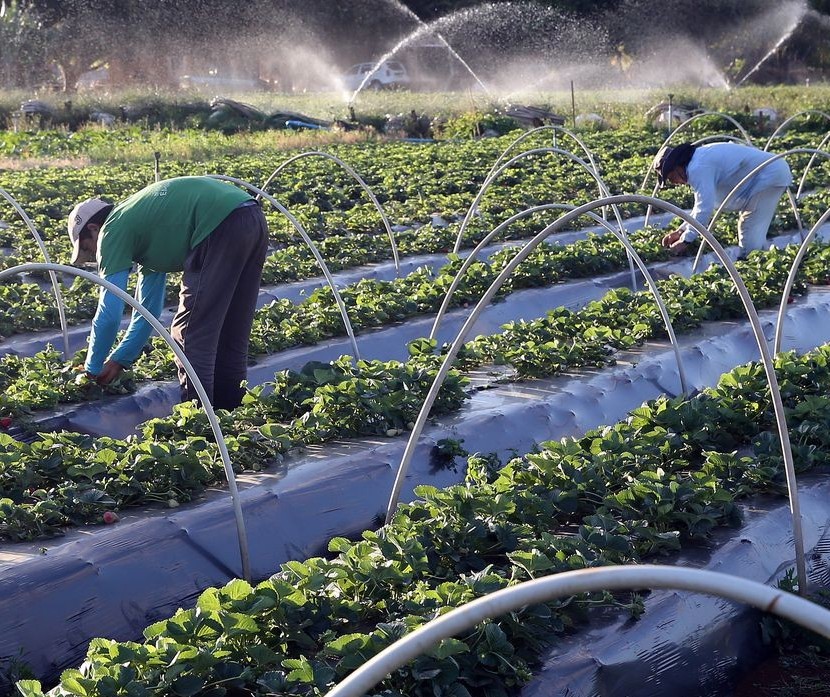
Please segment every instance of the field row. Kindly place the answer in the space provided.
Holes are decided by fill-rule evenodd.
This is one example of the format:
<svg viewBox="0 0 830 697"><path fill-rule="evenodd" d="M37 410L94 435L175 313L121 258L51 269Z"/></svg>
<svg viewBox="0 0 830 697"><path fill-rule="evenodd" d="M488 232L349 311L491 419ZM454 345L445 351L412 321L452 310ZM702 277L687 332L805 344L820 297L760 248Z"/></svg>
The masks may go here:
<svg viewBox="0 0 830 697"><path fill-rule="evenodd" d="M30 444L3 435L0 458L0 537L13 541L57 534L66 526L99 522L106 511L157 500L172 505L191 499L221 477L222 467L204 411L190 403L177 406L172 416L145 423L140 436L126 439L98 438L69 433L41 434ZM250 389L241 407L219 416L236 469L260 470L296 447L342 438L401 433L410 427L433 380L439 359L434 342L424 340L411 343L409 362L362 361L353 366L347 356L332 364L309 364L302 372L281 371L272 382ZM494 363L511 365L517 379L553 375L567 370L611 363L615 352L666 335L661 316L651 294L618 289L577 312L555 309L539 320L510 322L499 335L475 337L462 348L458 368L465 370ZM709 321L743 317L741 302L723 268L713 267L688 279L677 276L658 282L676 331L684 331ZM795 252L793 248L757 253L738 265L757 306L776 305ZM466 400L464 375L454 370L433 410L433 416L454 411ZM3 386L4 399L35 402L38 377L27 371ZM66 374L67 366L61 367L55 352L32 358L43 376ZM830 259L830 247L821 247L811 256L810 269L826 269ZM805 289L802 279L794 292Z"/></svg>
<svg viewBox="0 0 830 697"><path fill-rule="evenodd" d="M330 557L285 563L277 574L253 588L241 579L203 592L195 606L146 628L143 643L93 639L81 670L66 670L50 695L171 694L225 695L230 689L259 694L321 694L377 652L438 614L513 583L572 569L639 562L706 539L715 528L737 523L736 501L754 493L784 492L783 467L763 367L753 363L726 374L717 386L692 399L658 399L635 410L627 420L574 437L544 444L539 452L515 459L503 468L491 458L478 455L468 459L466 483L443 490L421 486L418 502L400 507L392 523L356 542L335 538L329 543ZM597 594L537 605L485 622L459 638L445 640L383 683L382 689L415 696L438 688L502 696L531 677L530 667L550 637L580 625L587 607L614 606L637 617L643 610L640 598ZM830 351L825 347L802 357L780 354L775 362L800 472L827 463L827 419L830 414ZM24 696L42 695L38 681L23 681L17 685Z"/></svg>
<svg viewBox="0 0 830 697"><path fill-rule="evenodd" d="M482 184L489 165L512 140L514 136L480 141L417 146L385 143L333 151L366 177L396 227L395 239L401 255L446 251L452 248L460 220ZM379 215L357 183L328 160L308 158L297 161L274 184L273 195L287 205L318 245L333 271L392 258L391 247ZM15 196L45 238L52 259L65 262L70 254L65 231L65 218L75 201L94 195L108 195L117 201L148 182L137 169L112 167L75 170L40 170L0 174L0 184ZM530 206L553 202L584 203L600 194L589 175L563 156L536 156L524 159L501 175L481 202L465 236L463 247L470 247L499 223ZM610 191L636 191L661 140L654 134L615 132L613 141L604 134L585 134ZM297 233L287 220L267 206L275 248L264 269L263 284L272 285L320 274L311 252L298 241ZM1 334L54 325L55 311L46 291L26 285L0 293ZM224 172L261 185L272 169L265 156L249 157L227 161L176 166L170 175ZM0 242L14 251L2 260L2 267L42 257L24 224L9 213L8 227L0 231ZM68 298L71 321L87 319L95 308L89 284L77 281ZM505 231L503 239L528 237L541 229L542 217L533 216L517 222ZM825 195L804 198L801 214L805 221L815 220L830 203ZM781 139L780 147L816 144L814 134L793 132ZM796 221L787 207L782 205L772 230L793 229ZM688 206L691 200L688 191L672 190L661 192L677 204ZM551 146L549 134L541 133L525 142L525 148ZM823 159L810 172L813 186L827 180ZM571 147L578 156L587 157L562 135L558 147ZM704 125L692 134L713 132L713 124ZM430 220L450 220L448 227L430 225ZM623 209L623 215L643 212ZM172 300L176 284L170 283ZM807 155L797 158L806 165Z"/></svg>

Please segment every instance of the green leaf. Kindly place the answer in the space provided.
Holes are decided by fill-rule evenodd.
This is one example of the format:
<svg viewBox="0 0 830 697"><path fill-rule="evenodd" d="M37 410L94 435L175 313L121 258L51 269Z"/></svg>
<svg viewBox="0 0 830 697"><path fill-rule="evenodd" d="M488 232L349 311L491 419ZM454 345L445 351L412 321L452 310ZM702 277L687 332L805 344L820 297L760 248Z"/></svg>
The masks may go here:
<svg viewBox="0 0 830 697"><path fill-rule="evenodd" d="M166 633L167 630L168 620L161 620L146 627L143 632L145 639L150 640L156 639Z"/></svg>
<svg viewBox="0 0 830 697"><path fill-rule="evenodd" d="M286 435L289 431L287 428L277 423L267 423L259 427L260 433L267 438L274 440L276 440Z"/></svg>
<svg viewBox="0 0 830 697"><path fill-rule="evenodd" d="M219 591L215 588L207 588L200 596L197 602L197 608L205 612L220 612L222 605L219 595Z"/></svg>
<svg viewBox="0 0 830 697"><path fill-rule="evenodd" d="M81 697L85 697L90 694L89 689L90 685L95 682L84 678L78 669L69 669L64 671L61 675L60 685L62 689L73 695L77 695Z"/></svg>
<svg viewBox="0 0 830 697"><path fill-rule="evenodd" d="M274 665L278 664L281 656L267 646L260 644L249 645L246 649L248 655L257 666Z"/></svg>
<svg viewBox="0 0 830 697"><path fill-rule="evenodd" d="M222 587L222 594L233 600L241 600L246 598L252 594L253 589L249 583L241 579L235 579Z"/></svg>
<svg viewBox="0 0 830 697"><path fill-rule="evenodd" d="M292 680L303 683L310 684L314 683L314 673L312 665L304 655L298 659L286 659L282 665L290 671L287 676L288 680Z"/></svg>
<svg viewBox="0 0 830 697"><path fill-rule="evenodd" d="M359 651L366 647L370 643L371 639L368 635L356 633L352 633L338 637L326 644L326 649L336 655L345 655Z"/></svg>
<svg viewBox="0 0 830 697"><path fill-rule="evenodd" d="M187 675L179 678L174 681L172 685L173 693L182 697L191 697L200 693L205 685L205 680L199 676L193 675Z"/></svg>
<svg viewBox="0 0 830 697"><path fill-rule="evenodd" d="M436 646L427 652L428 655L439 660L442 660L451 656L469 652L471 648L464 642L453 638L444 639Z"/></svg>
<svg viewBox="0 0 830 697"><path fill-rule="evenodd" d="M96 451L94 456L96 461L104 464L105 465L111 465L119 460L119 455L114 450L107 448Z"/></svg>
<svg viewBox="0 0 830 697"><path fill-rule="evenodd" d="M44 697L40 681L34 680L20 680L16 683L16 687L19 693L24 697Z"/></svg>
<svg viewBox="0 0 830 697"><path fill-rule="evenodd" d="M96 475L101 474L107 471L106 465L98 462L91 462L80 465L74 465L67 468L67 473L72 477L86 477L90 479L94 478Z"/></svg>
<svg viewBox="0 0 830 697"><path fill-rule="evenodd" d="M255 620L246 614L240 613L230 613L224 614L220 617L225 633L228 637L235 637L247 634L255 634L259 632L259 628Z"/></svg>

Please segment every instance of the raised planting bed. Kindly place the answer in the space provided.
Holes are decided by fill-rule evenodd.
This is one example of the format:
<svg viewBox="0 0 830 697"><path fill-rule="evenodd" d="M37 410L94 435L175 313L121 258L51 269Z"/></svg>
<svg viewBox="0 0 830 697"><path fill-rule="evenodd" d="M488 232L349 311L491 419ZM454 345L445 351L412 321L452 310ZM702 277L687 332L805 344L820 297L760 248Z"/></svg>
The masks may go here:
<svg viewBox="0 0 830 697"><path fill-rule="evenodd" d="M751 675L772 648L763 638L761 611L717 597L674 591L654 591L644 599L645 612L635 622L629 617L596 617L577 634L560 638L544 657L542 666L521 692L522 697L590 697L599 694L645 697L674 694L728 697L744 676ZM774 586L789 587L793 569L792 515L787 503L776 497L758 496L738 504L743 525L736 529L717 530L705 545L670 556L659 563L712 570ZM800 476L799 495L808 561L808 578L813 590L830 588L830 509L827 504L830 493L830 471L820 475L804 474Z"/></svg>
<svg viewBox="0 0 830 697"><path fill-rule="evenodd" d="M362 280L390 281L398 277L403 277L425 267L435 274L450 261L446 253L422 254L402 258L397 270L393 262L381 262L332 273L336 286L341 290ZM9 354L28 356L42 350L48 346L63 347L63 341L61 331L45 329L37 331L16 333L5 338L0 345L0 355ZM261 308L274 301L285 300L295 303L300 303L327 284L322 276L261 288L256 307ZM567 245L579 240L583 240L590 234L604 234L608 231L598 226L578 231L564 232L553 237L548 242L553 245ZM77 351L85 347L90 330L90 322L81 322L68 327L70 351ZM521 242L511 241L491 245L482 250L478 257L484 261L499 250L519 246ZM640 228L643 219L639 217L624 221L627 230L632 233ZM171 319L175 309L175 305L165 309L162 319ZM651 222L656 225L667 221L668 215L652 217ZM48 295L52 287L44 283L43 292ZM464 259L470 250L463 250L458 256ZM125 317L121 328L126 328L130 317ZM620 283L630 282L630 277L625 277ZM45 300L54 305L54 297Z"/></svg>
<svg viewBox="0 0 830 697"><path fill-rule="evenodd" d="M0 536L14 541L58 534L67 526L98 522L103 511L140 505L153 500L188 501L223 476L216 451L209 443L210 430L202 410L192 405L181 405L171 416L147 422L136 436L124 439L97 438L70 433L31 435L22 443L7 436L0 439L6 460L0 470L4 479L3 523ZM341 438L393 434L411 426L437 368L435 345L422 339L410 343L411 356L405 363L340 359L330 364L311 363L300 372L280 371L273 380L251 389L240 408L220 416L236 469L259 471L294 448ZM570 369L609 365L619 351L667 334L649 293L614 290L576 313L560 307L537 320L508 323L499 334L478 337L466 344L460 363L465 370L478 370L495 360L512 368L497 371L500 380L556 375ZM688 279L676 275L662 282L672 309L675 327L687 331L707 320L742 317L743 311L722 268L715 267ZM760 252L739 265L754 298L765 305L774 304L795 250ZM433 415L451 413L465 401L465 376L453 370L433 409ZM50 370L63 377L64 365L59 361L52 367L45 363L6 386L5 404L10 403L13 388L32 399L27 375L45 376ZM811 257L809 274L824 279L828 248L819 247ZM800 280L794 292L801 293L806 288Z"/></svg>
<svg viewBox="0 0 830 697"><path fill-rule="evenodd" d="M389 527L354 544L340 537L330 544L331 557L285 564L281 572L255 589L239 581L201 594L196 614L192 608L149 626L144 645L95 641L90 649L91 665L63 674L63 694L75 694L80 684L92 695L105 694L103 676L112 667L129 670L111 678L136 682L135 689L195 690L205 692L225 678L235 687L276 693L325 687L402 634L440 611L517 581L562 570L609 563L630 563L704 543L715 561L719 559L717 530L738 521L737 503L752 493L781 490L780 467L769 406L744 398L763 391L763 370L757 365L737 368L712 391L691 400L659 399L636 410L628 420L560 443L553 441L495 473L491 458L472 457L464 486L442 490L427 486L419 490L421 501L402 507ZM582 603L623 608L641 617L642 600L599 596L530 607L473 631L396 674L389 686L409 695L458 681L502 693L530 679L528 668L541 643L581 621ZM791 434L811 433L805 444L826 441L827 433L816 430L828 409L829 354L826 348L802 359L783 355L778 367L791 417ZM204 527L182 524L186 511L176 513L160 546L178 539L227 573L234 560L214 546L230 527L230 511L217 504ZM118 571L129 541L97 560L84 557L66 560L85 581L83 596L91 613L98 600L88 592L92 584L129 584L134 577ZM765 503L753 498L747 535L768 577L791 561L784 543L760 537L766 528L756 524ZM824 500L827 483L812 479L804 485L808 548L820 543L828 517ZM695 653L703 675L727 675L735 658L716 652L708 665ZM799 467L824 466L828 457L819 450L805 449L799 456ZM310 480L291 517L295 525L321 481ZM672 666L687 672L687 665L667 659L661 664L661 679L668 681ZM496 427L475 429L485 449L492 445ZM56 604L53 590L25 609L30 613L42 603ZM329 516L342 500L340 489L320 514ZM781 507L774 504L769 525L782 527ZM168 574L184 576L181 558L175 557ZM692 633L690 651L712 639ZM120 603L116 614L133 616L135 605ZM812 400L818 411L801 409L803 400ZM366 478L351 485L368 490ZM695 423L710 425L698 433ZM143 569L144 578L159 569Z"/></svg>
<svg viewBox="0 0 830 697"><path fill-rule="evenodd" d="M122 438L132 434L136 425L148 419L167 415L179 399L179 388L174 384L153 382L142 386L133 394L101 401L95 400L61 407L55 412L34 416L35 428L40 430L63 429ZM628 272L620 272L583 281L573 281L547 287L516 291L486 309L477 322L473 332L486 335L496 333L504 323L521 318L528 320L544 316L548 308L563 307L576 312L590 301L599 299L611 289L626 286L630 280ZM330 361L353 353L351 342L346 336L323 341L313 346L303 346L260 357L249 369L249 384L258 385L271 380L277 370L297 370L310 361ZM362 358L382 360L405 360L408 354L407 345L412 341L428 335L432 326L433 315L411 318L406 323L396 323L388 327L358 334L357 343ZM691 257L652 265L649 270L656 279L667 278L672 274L691 276ZM447 314L437 335L439 342L452 340L470 310L458 309ZM797 240L797 235L776 237L774 244L780 247ZM704 265L714 260L714 256L709 254L704 257ZM31 398L28 409L38 410ZM824 235L830 234L830 225L823 230ZM14 413L8 400L5 407ZM61 373L59 363L54 373ZM531 374L544 375L544 371Z"/></svg>
<svg viewBox="0 0 830 697"><path fill-rule="evenodd" d="M69 532L65 538L4 547L4 567L0 573L0 656L18 656L45 680L56 677L60 669L78 662L88 641L101 633L122 640L138 637L145 625L189 604L204 586L222 583L241 572L231 505L225 492L216 491L199 505L167 511L123 511L117 525ZM539 442L583 434L586 429L617 420L647 399L679 392L674 352L660 344L619 356L618 365L604 370L517 385L504 385L480 392L459 413L428 428L419 444L405 488L404 500L411 500L413 487L426 483L440 487L463 480L464 471L437 465L432 450L442 438L461 440L468 452L497 453L501 459L534 449ZM320 553L333 535L356 535L381 521L405 443L401 437L336 443L288 457L276 471L241 481L255 579L267 577L282 562ZM708 324L704 332L683 336L683 354L691 384L697 389L714 384L723 372L758 355L748 326L740 322ZM813 292L793 306L787 325L786 347L804 350L830 338L830 293ZM770 332L770 313L765 313L765 329Z"/></svg>

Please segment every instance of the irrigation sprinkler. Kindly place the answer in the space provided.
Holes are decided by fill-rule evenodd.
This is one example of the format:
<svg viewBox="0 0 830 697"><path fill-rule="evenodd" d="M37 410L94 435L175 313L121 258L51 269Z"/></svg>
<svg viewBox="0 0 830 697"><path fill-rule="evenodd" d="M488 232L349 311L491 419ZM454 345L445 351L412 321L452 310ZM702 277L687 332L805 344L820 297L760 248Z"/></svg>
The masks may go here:
<svg viewBox="0 0 830 697"><path fill-rule="evenodd" d="M830 123L830 114L821 110L807 109L796 113L784 120L772 133L766 143L763 149L767 151L772 142L780 133L784 131L793 120L802 116L808 115L818 115Z"/></svg>
<svg viewBox="0 0 830 697"><path fill-rule="evenodd" d="M756 308L737 270L721 245L708 229L674 204L651 197L637 194L626 194L597 199L566 213L535 236L513 257L483 295L449 347L417 417L400 462L389 500L385 519L388 524L392 520L407 471L417 443L433 404L454 360L481 313L490 303L500 288L515 270L544 239L583 214L604 205L632 203L655 206L679 217L707 240L726 269L740 296L758 346L770 391L785 468L792 521L799 591L804 594L807 584L800 507L791 445L783 403L772 359Z"/></svg>
<svg viewBox="0 0 830 697"><path fill-rule="evenodd" d="M801 153L820 155L826 158L830 159L830 152L811 148L795 148L775 155L750 171L744 178L740 180L724 199L712 217L709 223L709 229L713 229L714 224L720 215L735 196L738 190L753 178L757 174L777 160L784 158L789 155ZM705 249L705 238L700 245L693 264L692 273L696 272ZM793 201L790 202L795 205Z"/></svg>
<svg viewBox="0 0 830 697"><path fill-rule="evenodd" d="M372 190L361 176L349 165L338 157L321 151L307 151L291 157L276 168L261 187L262 191L266 191L273 180L282 170L290 164L300 159L308 157L320 157L334 162L344 169L361 187L367 194L380 215L390 241L396 272L399 273L399 257L394 235L385 211Z"/></svg>
<svg viewBox="0 0 830 697"><path fill-rule="evenodd" d="M357 346L356 338L343 299L335 284L332 276L318 249L306 232L301 224L285 207L264 191L244 180L224 175L208 174L210 178L231 182L243 187L256 194L258 198L265 199L277 210L286 216L311 251L326 280L332 292L339 309L348 336L351 342L355 361L360 360L359 350Z"/></svg>
<svg viewBox="0 0 830 697"><path fill-rule="evenodd" d="M67 322L65 315L65 306L60 288L60 284L54 271L49 271L49 276L55 297L62 335L63 341L63 351L65 360L69 360L70 356L70 351ZM21 218L31 233L37 244L46 263L51 263L46 247L33 222L19 204L7 191L0 187L0 195L8 201Z"/></svg>
<svg viewBox="0 0 830 697"><path fill-rule="evenodd" d="M230 491L237 529L243 579L251 581L249 554L247 536L242 509L235 477L224 437L208 396L194 369L184 353L169 333L154 315L130 295L117 286L96 274L70 266L46 262L48 263L28 263L15 266L0 272L0 281L10 276L33 271L57 271L80 277L101 286L129 305L132 309L140 314L166 342L181 363L193 385L208 419L219 449Z"/></svg>
<svg viewBox="0 0 830 697"><path fill-rule="evenodd" d="M570 82L571 101L572 113L572 119L573 127L576 128L576 118L575 97L574 82L572 79Z"/></svg>
<svg viewBox="0 0 830 697"><path fill-rule="evenodd" d="M806 253L809 245L819 230L830 217L830 208L828 208L812 228L803 240L800 246L789 272L782 295L776 320L776 327L773 345L773 355L780 353L783 334L783 325L789 301L790 293L794 284L796 275Z"/></svg>
<svg viewBox="0 0 830 697"><path fill-rule="evenodd" d="M748 605L791 621L830 639L830 610L799 596L747 579L709 570L655 565L634 565L630 566L610 566L569 571L527 581L501 589L460 606L428 622L375 655L328 692L326 697L361 697L394 671L426 652L441 640L459 635L487 619L495 618L525 607L583 593L651 589L680 590L716 596Z"/></svg>
<svg viewBox="0 0 830 697"><path fill-rule="evenodd" d="M521 159L533 155L550 153L564 156L577 164L587 171L590 176L596 181L600 197L611 197L610 192L603 180L596 171L583 160L569 151L551 147L530 149L521 153L504 162L491 172L486 178L462 222L453 249L453 253L458 253L461 247L463 235L484 194L502 172ZM637 290L634 260L629 256L629 262L632 290ZM625 228L618 207L612 206L621 234L625 235Z"/></svg>
<svg viewBox="0 0 830 697"><path fill-rule="evenodd" d="M592 211L586 214L602 226L622 243L630 257L634 259L655 299L675 353L681 385L682 394L688 394L687 382L677 339L667 309L657 286L641 257L625 236L616 230L603 219ZM510 217L485 236L464 260L445 295L434 321L428 339L435 339L441 320L449 307L452 296L467 270L484 247L504 229L517 220L537 212L553 209L564 210L574 210L576 206L569 204L559 204L553 203L531 207Z"/></svg>

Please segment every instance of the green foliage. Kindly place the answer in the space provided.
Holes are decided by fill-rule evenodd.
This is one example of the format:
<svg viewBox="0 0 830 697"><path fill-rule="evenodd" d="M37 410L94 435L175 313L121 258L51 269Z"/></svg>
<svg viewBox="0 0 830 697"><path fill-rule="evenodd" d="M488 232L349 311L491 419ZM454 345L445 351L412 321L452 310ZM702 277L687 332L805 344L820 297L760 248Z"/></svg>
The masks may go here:
<svg viewBox="0 0 830 697"><path fill-rule="evenodd" d="M518 582L568 570L637 562L676 550L685 543L706 541L714 528L737 523L736 499L754 493L779 489L782 466L774 462L764 478L757 475L770 464L765 454L735 455L776 427L770 418L748 422L732 417L746 407L746 395L757 393L769 409L762 366L753 363L728 373L718 386L693 398L656 399L633 411L627 420L587 432L584 436L543 444L540 452L516 458L498 471L492 458L470 457L468 481L450 488L418 487L418 501L400 506L390 524L355 541L332 538L328 557L288 562L276 574L254 587L240 579L203 592L194 605L146 628L143 643L93 639L82 668L66 670L51 695L167 694L228 694L238 691L255 694L320 695L397 639L452 608ZM589 608L603 605L639 617L645 608L640 597L599 593L531 606L484 622L452 639L445 640L383 681L382 694L430 695L473 694L510 695L529 679L538 651L562 633L578 627ZM805 399L824 398L830 383L830 348L824 347L799 358L790 352L775 358L782 384L798 382ZM348 372L347 366L326 367L319 364L308 368L307 377L326 384ZM825 420L809 409L789 412L792 437L810 423ZM38 681L19 681L18 693L35 697L43 693ZM769 636L789 633L781 623L765 624Z"/></svg>
<svg viewBox="0 0 830 697"><path fill-rule="evenodd" d="M518 129L518 124L513 118L497 113L475 111L448 118L443 125L438 135L445 139L462 138L478 138L489 132L491 134L504 135Z"/></svg>

